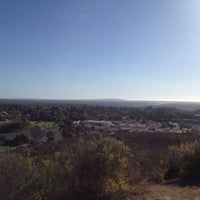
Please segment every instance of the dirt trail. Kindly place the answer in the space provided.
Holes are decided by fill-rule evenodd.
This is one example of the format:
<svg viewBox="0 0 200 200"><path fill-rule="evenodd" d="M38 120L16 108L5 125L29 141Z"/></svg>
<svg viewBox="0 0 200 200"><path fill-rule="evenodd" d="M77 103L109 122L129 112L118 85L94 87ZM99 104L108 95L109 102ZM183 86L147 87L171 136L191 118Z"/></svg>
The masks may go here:
<svg viewBox="0 0 200 200"><path fill-rule="evenodd" d="M137 195L135 196L137 197L132 199L139 200L200 200L200 187L192 186L188 186L184 187L169 185L163 185L153 184L148 187L148 191L143 194Z"/></svg>

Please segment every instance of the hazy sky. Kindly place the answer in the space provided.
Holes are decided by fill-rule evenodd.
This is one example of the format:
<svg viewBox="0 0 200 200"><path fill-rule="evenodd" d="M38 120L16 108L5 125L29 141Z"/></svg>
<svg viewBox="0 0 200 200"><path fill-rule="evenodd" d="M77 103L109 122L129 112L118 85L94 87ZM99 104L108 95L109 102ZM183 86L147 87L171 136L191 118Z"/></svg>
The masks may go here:
<svg viewBox="0 0 200 200"><path fill-rule="evenodd" d="M117 98L137 100L181 100L200 101L200 0L194 0L0 0L0 98L24 98L69 99Z"/></svg>

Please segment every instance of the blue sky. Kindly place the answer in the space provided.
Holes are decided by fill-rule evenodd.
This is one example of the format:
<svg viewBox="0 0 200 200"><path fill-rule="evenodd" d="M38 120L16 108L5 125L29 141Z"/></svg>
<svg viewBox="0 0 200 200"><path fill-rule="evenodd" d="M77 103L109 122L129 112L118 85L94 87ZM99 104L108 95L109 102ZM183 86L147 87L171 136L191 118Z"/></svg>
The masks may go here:
<svg viewBox="0 0 200 200"><path fill-rule="evenodd" d="M31 98L54 99L84 99L117 98L133 100L165 100L200 101L200 0L87 0L0 0L0 98Z"/></svg>

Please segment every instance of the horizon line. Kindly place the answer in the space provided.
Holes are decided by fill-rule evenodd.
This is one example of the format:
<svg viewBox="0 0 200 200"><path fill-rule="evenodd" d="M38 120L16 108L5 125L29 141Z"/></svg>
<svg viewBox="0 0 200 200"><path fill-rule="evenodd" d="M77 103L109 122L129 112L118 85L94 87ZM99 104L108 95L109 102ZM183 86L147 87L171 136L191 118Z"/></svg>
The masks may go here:
<svg viewBox="0 0 200 200"><path fill-rule="evenodd" d="M200 103L200 101L192 100L163 100L141 99L131 99L113 98L0 98L0 100L24 100L41 101L119 101L136 102L172 102L193 103Z"/></svg>

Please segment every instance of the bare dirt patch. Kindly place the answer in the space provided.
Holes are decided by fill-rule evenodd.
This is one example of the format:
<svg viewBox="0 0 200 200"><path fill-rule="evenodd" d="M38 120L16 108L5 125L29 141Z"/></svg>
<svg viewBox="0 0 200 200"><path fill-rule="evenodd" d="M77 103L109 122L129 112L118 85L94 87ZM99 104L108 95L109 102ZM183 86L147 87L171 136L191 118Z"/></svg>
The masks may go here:
<svg viewBox="0 0 200 200"><path fill-rule="evenodd" d="M175 185L167 185L155 184L151 184L153 185L149 185L148 189L145 193L139 194L132 198L132 200L173 200L200 200L200 187L192 186L188 186L182 187Z"/></svg>

